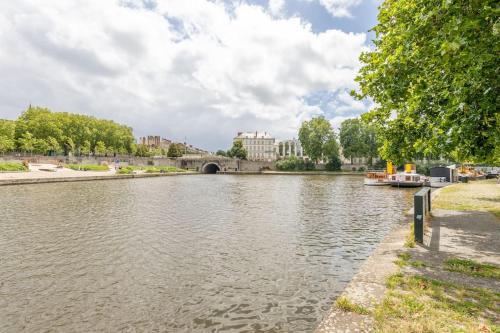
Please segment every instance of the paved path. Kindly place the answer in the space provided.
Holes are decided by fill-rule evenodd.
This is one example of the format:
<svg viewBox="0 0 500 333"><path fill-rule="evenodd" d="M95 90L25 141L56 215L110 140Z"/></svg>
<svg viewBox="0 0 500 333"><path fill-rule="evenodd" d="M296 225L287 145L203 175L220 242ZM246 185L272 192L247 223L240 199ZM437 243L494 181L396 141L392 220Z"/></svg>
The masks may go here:
<svg viewBox="0 0 500 333"><path fill-rule="evenodd" d="M110 171L78 171L66 168L57 168L57 166L53 164L30 164L30 172L10 172L0 173L0 180L25 179L57 178L78 177L87 177L104 176L108 176L116 174L113 166L110 166ZM51 171L43 171L45 170L53 170Z"/></svg>
<svg viewBox="0 0 500 333"><path fill-rule="evenodd" d="M500 280L472 277L464 274L449 272L442 269L444 261L451 258L471 259L478 262L500 266L500 222L492 213L476 211L465 211L433 210L431 226L424 236L424 245L413 248L408 251L411 255L413 260L422 260L426 266L417 268L409 266L405 267L405 272L422 275L430 278L462 284L470 286L487 288L500 293Z"/></svg>

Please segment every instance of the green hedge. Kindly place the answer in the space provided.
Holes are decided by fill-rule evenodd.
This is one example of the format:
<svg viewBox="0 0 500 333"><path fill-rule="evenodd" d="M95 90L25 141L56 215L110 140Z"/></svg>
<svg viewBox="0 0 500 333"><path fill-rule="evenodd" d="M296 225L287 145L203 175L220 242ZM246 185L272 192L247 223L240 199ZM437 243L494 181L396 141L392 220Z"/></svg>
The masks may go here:
<svg viewBox="0 0 500 333"><path fill-rule="evenodd" d="M0 163L0 171L28 171L28 169L24 164L20 163Z"/></svg>
<svg viewBox="0 0 500 333"><path fill-rule="evenodd" d="M186 172L186 170L171 166L155 166L153 167L147 167L145 170L146 173L161 173L180 172Z"/></svg>
<svg viewBox="0 0 500 333"><path fill-rule="evenodd" d="M315 164L311 161L305 161L301 159L299 159L295 157L290 157L285 159L277 161L276 163L276 167L278 170L285 171L307 171L314 170L315 168Z"/></svg>
<svg viewBox="0 0 500 333"><path fill-rule="evenodd" d="M83 164L68 164L64 167L74 170L85 171L109 171L109 167L106 165L101 165Z"/></svg>
<svg viewBox="0 0 500 333"><path fill-rule="evenodd" d="M132 174L134 171L139 170L144 170L144 172L149 173L161 173L182 172L186 172L186 170L177 168L172 166L149 166L145 167L135 166L125 166L127 167L122 167L116 172L119 174Z"/></svg>

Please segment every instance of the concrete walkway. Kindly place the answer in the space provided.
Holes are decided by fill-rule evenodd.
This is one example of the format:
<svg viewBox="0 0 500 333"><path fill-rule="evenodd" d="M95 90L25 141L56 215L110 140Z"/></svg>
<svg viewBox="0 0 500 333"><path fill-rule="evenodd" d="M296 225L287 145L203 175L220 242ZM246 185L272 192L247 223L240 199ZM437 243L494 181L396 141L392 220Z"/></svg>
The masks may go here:
<svg viewBox="0 0 500 333"><path fill-rule="evenodd" d="M446 271L442 269L444 260L453 258L470 259L485 264L500 266L500 222L492 213L476 211L465 211L433 210L431 226L424 236L424 244L408 250L413 260L419 260L425 263L425 267L418 267L406 266L404 272L425 276L429 278L461 284L469 286L486 288L496 292L500 292L500 281L486 278L473 277L463 274Z"/></svg>
<svg viewBox="0 0 500 333"><path fill-rule="evenodd" d="M66 168L57 168L57 166L52 164L30 164L30 172L4 172L0 173L0 186L7 185L37 184L42 183L71 182L82 181L108 180L157 177L183 175L199 174L196 172L179 172L157 173L148 173L140 172L137 174L117 174L113 165L111 165L109 171L79 171Z"/></svg>
<svg viewBox="0 0 500 333"><path fill-rule="evenodd" d="M410 249L403 246L405 236L408 232L409 223L404 227L397 227L366 262L350 283L342 295L346 297L353 303L361 305L370 310L383 299L386 289L385 284L386 278L400 270L394 263L399 253L409 253L412 260L420 260L426 265L421 267L406 266L402 269L403 273L419 275L434 279L475 287L486 288L495 292L500 293L500 281L488 278L474 277L463 274L443 270L443 261L452 258L470 259L479 262L500 266L500 220L491 213L479 211L462 211L440 210L432 210L430 226L426 231L423 244ZM361 332L374 332L373 319L370 315L363 315L343 311L333 307L315 332L322 333Z"/></svg>

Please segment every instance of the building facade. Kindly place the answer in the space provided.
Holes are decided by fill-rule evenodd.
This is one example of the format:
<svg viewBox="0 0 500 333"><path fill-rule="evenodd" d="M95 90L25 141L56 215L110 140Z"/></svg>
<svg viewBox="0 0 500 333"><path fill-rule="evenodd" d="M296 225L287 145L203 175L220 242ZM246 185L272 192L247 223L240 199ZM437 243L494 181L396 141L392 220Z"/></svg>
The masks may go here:
<svg viewBox="0 0 500 333"><path fill-rule="evenodd" d="M304 153L301 145L299 140L294 138L295 139L288 140L284 140L276 142L276 148L277 158L285 158L295 156L293 157L301 158L305 158Z"/></svg>
<svg viewBox="0 0 500 333"><path fill-rule="evenodd" d="M151 136L140 137L138 143L148 147L149 148L159 148L167 150L170 146L172 142L171 140L166 139L159 136L155 136L149 135Z"/></svg>
<svg viewBox="0 0 500 333"><path fill-rule="evenodd" d="M270 135L266 132L262 133L263 132L239 132L232 142L241 141L243 146L247 152L247 160L266 161L271 161L276 160L276 153L275 138Z"/></svg>

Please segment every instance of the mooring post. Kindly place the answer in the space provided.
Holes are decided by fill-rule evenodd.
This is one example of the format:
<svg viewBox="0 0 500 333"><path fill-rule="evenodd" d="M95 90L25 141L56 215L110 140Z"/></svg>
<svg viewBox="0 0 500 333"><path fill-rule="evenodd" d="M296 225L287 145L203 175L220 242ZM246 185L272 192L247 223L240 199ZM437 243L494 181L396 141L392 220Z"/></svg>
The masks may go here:
<svg viewBox="0 0 500 333"><path fill-rule="evenodd" d="M415 241L419 243L423 243L423 235L424 223L425 215L429 213L431 209L430 200L431 200L430 195L430 188L424 188L416 193L414 196L414 237Z"/></svg>

